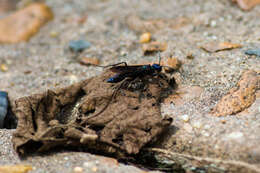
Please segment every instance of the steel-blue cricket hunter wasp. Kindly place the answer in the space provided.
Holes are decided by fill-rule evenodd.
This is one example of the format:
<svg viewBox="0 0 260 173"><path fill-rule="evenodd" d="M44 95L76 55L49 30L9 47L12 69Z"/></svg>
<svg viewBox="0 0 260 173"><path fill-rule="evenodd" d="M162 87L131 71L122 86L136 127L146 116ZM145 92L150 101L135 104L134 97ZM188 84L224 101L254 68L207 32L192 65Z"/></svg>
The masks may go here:
<svg viewBox="0 0 260 173"><path fill-rule="evenodd" d="M110 65L104 66L97 65L95 66L106 68L111 67L109 70L116 73L114 76L110 77L107 81L109 83L117 83L122 81L127 78L127 79L132 80L136 79L137 77L142 78L149 75L153 76L157 75L162 71L162 67L172 68L172 67L161 65L161 59L160 52L158 55L159 59L159 63L157 64L155 63L151 65L150 64L146 65L129 65L125 62L122 62Z"/></svg>
<svg viewBox="0 0 260 173"><path fill-rule="evenodd" d="M158 76L166 80L166 76L161 74L163 66L172 69L174 69L168 66L161 65L161 57L159 52L158 54L159 60L159 64L155 63L151 65L150 64L146 65L129 65L125 62L122 62L110 65L105 66L95 65L96 66L106 68L110 67L109 70L117 74L107 79L106 82L111 83L119 83L115 89L113 93L106 106L98 113L88 117L91 118L100 114L107 108L109 104L115 97L118 91L123 88L126 89L136 90L140 90L140 88L144 89L146 85L144 81L148 79L150 79L146 77L151 76ZM172 80L168 80L168 81L170 85L174 85L175 83L174 77L170 79ZM135 79L139 79L138 81Z"/></svg>

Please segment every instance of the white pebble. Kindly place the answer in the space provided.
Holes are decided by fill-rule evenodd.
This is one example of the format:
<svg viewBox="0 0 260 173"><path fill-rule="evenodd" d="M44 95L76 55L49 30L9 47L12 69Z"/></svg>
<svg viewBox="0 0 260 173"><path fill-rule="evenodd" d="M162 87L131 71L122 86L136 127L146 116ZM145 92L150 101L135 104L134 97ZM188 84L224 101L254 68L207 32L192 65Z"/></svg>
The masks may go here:
<svg viewBox="0 0 260 173"><path fill-rule="evenodd" d="M91 163L87 162L84 162L83 165L85 167L90 167Z"/></svg>
<svg viewBox="0 0 260 173"><path fill-rule="evenodd" d="M189 117L187 114L185 114L181 116L181 118L184 122L188 122L190 118Z"/></svg>
<svg viewBox="0 0 260 173"><path fill-rule="evenodd" d="M210 23L211 28L212 27L216 27L217 22L214 20L213 19Z"/></svg>
<svg viewBox="0 0 260 173"><path fill-rule="evenodd" d="M208 124L207 123L204 127L204 129L210 129L211 126Z"/></svg>
<svg viewBox="0 0 260 173"><path fill-rule="evenodd" d="M81 167L75 167L73 171L75 172L73 173L82 173L83 172L83 168Z"/></svg>
<svg viewBox="0 0 260 173"><path fill-rule="evenodd" d="M200 121L196 121L193 123L193 127L199 129L202 127L202 123Z"/></svg>
<svg viewBox="0 0 260 173"><path fill-rule="evenodd" d="M71 84L78 82L78 77L74 75L70 75L69 78L70 85Z"/></svg>
<svg viewBox="0 0 260 173"><path fill-rule="evenodd" d="M213 35L212 37L211 35L211 39L216 40L218 39L217 36Z"/></svg>
<svg viewBox="0 0 260 173"><path fill-rule="evenodd" d="M211 135L207 132L203 130L202 133L203 136L208 137Z"/></svg>

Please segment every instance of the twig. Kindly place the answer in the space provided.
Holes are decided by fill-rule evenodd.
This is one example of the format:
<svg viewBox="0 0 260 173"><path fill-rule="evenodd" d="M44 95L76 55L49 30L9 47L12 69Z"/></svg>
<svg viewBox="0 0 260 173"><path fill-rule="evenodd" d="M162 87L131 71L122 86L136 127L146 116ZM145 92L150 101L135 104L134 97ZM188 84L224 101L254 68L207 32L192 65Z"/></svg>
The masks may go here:
<svg viewBox="0 0 260 173"><path fill-rule="evenodd" d="M202 157L194 156L186 154L182 154L174 152L172 152L168 150L157 148L145 148L144 150L150 151L151 152L155 152L164 154L167 158L171 160L172 158L176 157L180 157L185 158L191 160L195 160L200 162L204 161L213 163L217 164L221 164L228 165L234 167L238 167L236 168L242 167L246 168L248 171L249 173L249 170L253 172L255 172L260 173L260 168L252 164L247 163L242 161L228 160L223 160L214 158Z"/></svg>

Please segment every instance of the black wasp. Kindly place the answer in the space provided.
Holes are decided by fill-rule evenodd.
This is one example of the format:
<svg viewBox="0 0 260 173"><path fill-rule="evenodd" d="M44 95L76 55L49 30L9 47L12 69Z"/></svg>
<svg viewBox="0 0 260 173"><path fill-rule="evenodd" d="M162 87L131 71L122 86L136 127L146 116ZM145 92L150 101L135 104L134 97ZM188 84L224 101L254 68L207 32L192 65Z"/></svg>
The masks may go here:
<svg viewBox="0 0 260 173"><path fill-rule="evenodd" d="M125 66L114 66L110 68L111 71L117 73L117 74L107 80L108 83L116 83L121 81L127 78L135 79L137 77L143 77L147 75L153 75L157 73L162 71L162 66L159 65L161 64L143 65L137 65L129 66L124 62L119 64L125 64Z"/></svg>
<svg viewBox="0 0 260 173"><path fill-rule="evenodd" d="M159 64L145 65L134 65L128 66L126 62L123 62L107 66L104 67L107 67L112 66L109 70L116 73L117 74L111 77L106 81L109 83L117 83L127 78L129 78L132 80L138 77L141 78L146 76L147 75L155 75L162 71L162 67L164 67L160 65L160 62L161 58L159 54ZM119 66L120 64L124 64L123 66Z"/></svg>
<svg viewBox="0 0 260 173"><path fill-rule="evenodd" d="M116 95L117 93L123 86L128 85L129 85L129 83L133 81L137 78L143 79L147 76L149 75L154 76L159 75L162 70L162 67L166 67L170 68L172 67L164 66L160 65L161 59L160 53L159 56L159 62L157 65L156 63L151 65L150 64L146 65L130 65L130 66L125 62L121 62L116 64L105 66L98 66L106 68L109 67L111 68L109 70L115 73L117 73L116 74L108 79L107 80L108 83L120 83L122 84L118 85L110 98L110 99L104 108L98 113L94 115L88 117L88 118L92 118L100 114L107 108L109 104ZM123 64L125 65L120 65Z"/></svg>

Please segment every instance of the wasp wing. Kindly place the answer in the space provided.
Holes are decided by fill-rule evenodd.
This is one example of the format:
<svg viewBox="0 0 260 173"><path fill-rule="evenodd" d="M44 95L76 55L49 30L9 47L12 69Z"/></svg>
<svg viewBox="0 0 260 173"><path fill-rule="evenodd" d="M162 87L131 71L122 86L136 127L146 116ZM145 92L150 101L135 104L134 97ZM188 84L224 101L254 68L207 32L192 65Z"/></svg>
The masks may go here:
<svg viewBox="0 0 260 173"><path fill-rule="evenodd" d="M138 71L142 65L136 65L132 66L115 66L110 68L109 70L113 71L111 72L120 73L130 73Z"/></svg>

